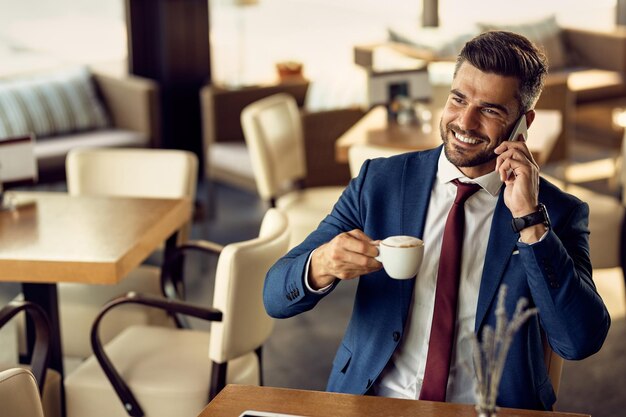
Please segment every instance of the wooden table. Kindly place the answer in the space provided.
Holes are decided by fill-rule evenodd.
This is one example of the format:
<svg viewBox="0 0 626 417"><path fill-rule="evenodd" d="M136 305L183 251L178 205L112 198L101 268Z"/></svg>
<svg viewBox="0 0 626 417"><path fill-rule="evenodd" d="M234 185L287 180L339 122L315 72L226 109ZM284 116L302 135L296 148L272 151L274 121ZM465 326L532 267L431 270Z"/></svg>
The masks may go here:
<svg viewBox="0 0 626 417"><path fill-rule="evenodd" d="M25 299L38 303L46 310L52 323L52 331L56 336L52 345L50 366L63 374L62 355L56 286L56 282L75 282L91 284L116 284L148 257L151 252L167 239L169 249L174 245L177 230L188 221L191 215L191 202L187 199L156 199L73 196L63 193L22 192L14 194L18 200L33 200L34 204L11 211L0 211L0 281L21 282Z"/></svg>
<svg viewBox="0 0 626 417"><path fill-rule="evenodd" d="M227 385L197 417L236 417L246 410L286 413L310 417L378 417L409 416L432 417L477 417L473 405L385 398L288 389L237 385ZM498 410L497 417L582 417L587 415L558 412L545 412L504 408Z"/></svg>
<svg viewBox="0 0 626 417"><path fill-rule="evenodd" d="M405 126L395 124L390 126L387 121L387 111L385 106L380 105L373 108L352 127L337 139L335 146L335 158L337 162L348 163L348 149L355 144L366 144L401 149L412 151L429 149L439 146L442 142L439 127L442 109L430 109L432 116L429 123L424 123L420 126L409 125ZM561 131L561 115L559 111L553 110L536 110L536 117L529 131L528 146L537 162L541 165L545 163L550 155Z"/></svg>

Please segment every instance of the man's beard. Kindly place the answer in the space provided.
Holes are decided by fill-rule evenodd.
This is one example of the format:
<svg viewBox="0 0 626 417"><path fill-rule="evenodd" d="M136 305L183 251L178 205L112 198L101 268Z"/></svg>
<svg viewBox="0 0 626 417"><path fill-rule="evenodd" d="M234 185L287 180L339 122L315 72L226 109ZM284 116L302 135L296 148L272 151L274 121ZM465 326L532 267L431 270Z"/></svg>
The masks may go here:
<svg viewBox="0 0 626 417"><path fill-rule="evenodd" d="M494 152L494 150L499 144L499 142L477 153L466 154L465 149L458 147L453 147L447 133L450 131L452 135L454 135L454 131L443 126L443 122L440 122L440 133L444 146L444 151L447 158L452 164L458 167L473 167L485 164L497 158L497 156ZM477 138L488 139L483 136L474 133L470 134L466 134L460 133L464 136ZM456 126L448 124L448 126L453 126L457 132L464 132Z"/></svg>

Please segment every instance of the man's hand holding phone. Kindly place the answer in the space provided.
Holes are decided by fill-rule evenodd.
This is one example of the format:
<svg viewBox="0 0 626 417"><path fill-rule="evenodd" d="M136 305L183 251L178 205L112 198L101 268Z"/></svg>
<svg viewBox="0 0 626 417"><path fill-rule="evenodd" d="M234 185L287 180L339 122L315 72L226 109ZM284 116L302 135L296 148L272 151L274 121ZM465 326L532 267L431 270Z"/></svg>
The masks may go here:
<svg viewBox="0 0 626 417"><path fill-rule="evenodd" d="M526 144L527 134L527 114L522 115L517 121L507 141L503 141L494 151L498 156L496 162L496 168L505 184L504 197L505 203L515 217L519 217L535 211L538 203L539 168Z"/></svg>

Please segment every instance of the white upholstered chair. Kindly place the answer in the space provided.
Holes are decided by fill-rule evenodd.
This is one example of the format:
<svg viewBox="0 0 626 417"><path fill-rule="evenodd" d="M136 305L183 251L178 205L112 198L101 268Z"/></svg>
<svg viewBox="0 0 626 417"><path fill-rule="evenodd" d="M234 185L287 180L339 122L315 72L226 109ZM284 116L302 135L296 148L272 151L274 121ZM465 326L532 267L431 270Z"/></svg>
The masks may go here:
<svg viewBox="0 0 626 417"><path fill-rule="evenodd" d="M179 150L147 149L75 149L68 154L66 165L68 192L73 195L84 195L126 197L169 198L189 197L192 201L195 196L197 173L197 158L193 153ZM118 284L97 286L72 283L62 283L58 285L59 305L64 355L71 358L87 358L91 353L89 334L91 325L102 305L115 296L128 291L137 291L157 295L161 294L160 268L149 265L140 265ZM126 306L112 313L102 327L102 337L106 342L130 324L154 324L169 325L174 323L164 312L137 306ZM189 234L190 223L179 232L178 243L186 241Z"/></svg>
<svg viewBox="0 0 626 417"><path fill-rule="evenodd" d="M37 382L31 371L23 368L11 368L0 372L0 403L1 415L4 417L44 417L44 413L38 390Z"/></svg>
<svg viewBox="0 0 626 417"><path fill-rule="evenodd" d="M287 93L295 97L299 106L303 106L308 88L309 82L303 79L288 83L252 86L234 89L222 87L215 85L205 85L200 92L200 104L201 104L205 170L206 175L211 184L214 181L227 184L253 192L257 189L249 155L241 127L240 116L241 112L246 105L271 95L279 93Z"/></svg>
<svg viewBox="0 0 626 417"><path fill-rule="evenodd" d="M95 354L82 364L65 379L68 417L121 417L125 415L159 417L195 417L214 395L228 383L261 384L260 349L271 333L273 321L265 312L262 299L262 289L266 273L274 262L286 252L289 238L286 217L276 209L270 209L264 217L258 238L225 246L218 259L212 308L201 307L162 298L148 297L133 293L114 300L107 304L92 328L92 342ZM212 321L210 332L154 326L133 326L126 329L103 348L97 337L99 320L112 308L125 303L144 304ZM204 249L201 243L182 245L181 250Z"/></svg>
<svg viewBox="0 0 626 417"><path fill-rule="evenodd" d="M297 245L312 232L331 210L343 191L344 187L338 186L303 188L302 184L307 172L304 140L300 114L295 99L290 95L280 93L257 101L245 107L241 115L241 122L245 138L250 155L258 193L264 199L287 215L291 235L290 247Z"/></svg>
<svg viewBox="0 0 626 417"><path fill-rule="evenodd" d="M0 363L0 416L31 416L40 415L35 411L43 406L46 417L61 417L61 378L59 373L52 369L48 369L49 353L51 332L48 317L42 308L31 302L13 300L0 310L0 329L19 314L26 313L31 318L35 332L35 337L32 354L29 365L20 365L20 370L13 369L17 364ZM31 379L35 381L36 397L29 387ZM10 379L15 379L11 383Z"/></svg>

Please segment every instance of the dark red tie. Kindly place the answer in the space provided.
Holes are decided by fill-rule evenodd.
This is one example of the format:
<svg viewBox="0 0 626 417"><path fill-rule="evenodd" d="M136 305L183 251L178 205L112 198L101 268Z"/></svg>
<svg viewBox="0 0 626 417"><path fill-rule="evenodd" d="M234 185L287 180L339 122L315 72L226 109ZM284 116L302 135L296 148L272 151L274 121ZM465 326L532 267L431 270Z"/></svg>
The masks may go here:
<svg viewBox="0 0 626 417"><path fill-rule="evenodd" d="M453 348L455 324L457 312L458 296L465 220L464 203L472 195L481 188L478 184L463 183L457 180L452 181L457 187L456 198L450 210L445 226L438 271L434 310L424 377L419 399L434 401L445 401L447 384Z"/></svg>

